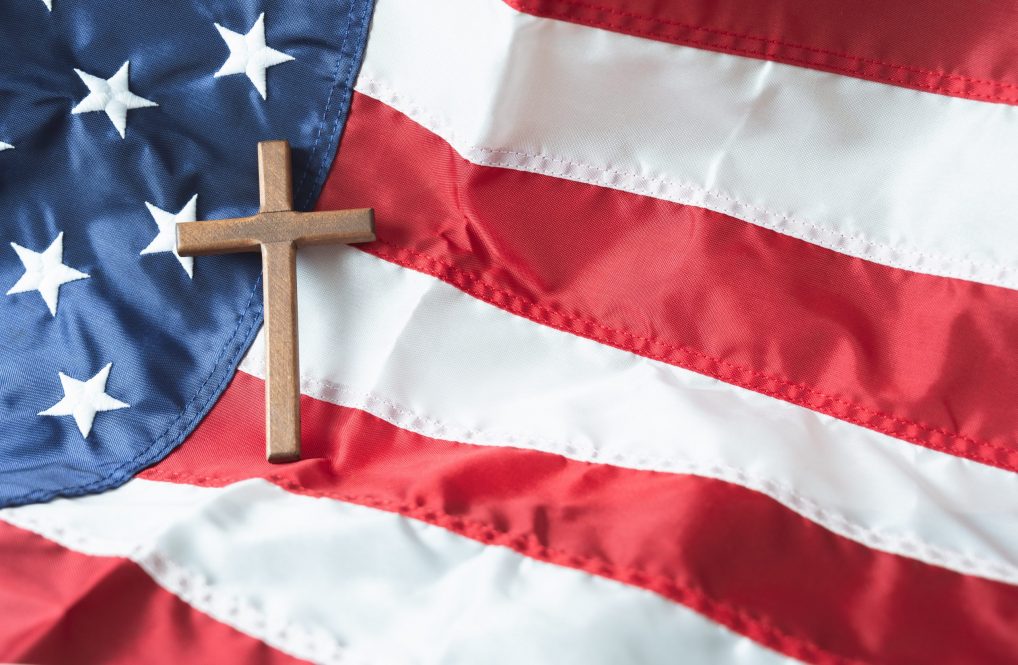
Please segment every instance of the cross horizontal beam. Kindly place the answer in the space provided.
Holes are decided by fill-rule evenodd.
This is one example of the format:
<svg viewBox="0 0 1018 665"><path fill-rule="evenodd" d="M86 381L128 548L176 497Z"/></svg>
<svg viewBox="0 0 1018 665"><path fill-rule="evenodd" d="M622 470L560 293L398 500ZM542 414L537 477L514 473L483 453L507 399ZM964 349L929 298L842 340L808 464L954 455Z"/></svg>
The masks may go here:
<svg viewBox="0 0 1018 665"><path fill-rule="evenodd" d="M374 240L374 221L372 209L349 209L351 210L302 213L294 211L263 212L251 217L220 220L213 222L190 222L177 224L177 250L180 255L199 256L224 253L257 252L262 244L291 243L297 247L318 245L368 242Z"/></svg>

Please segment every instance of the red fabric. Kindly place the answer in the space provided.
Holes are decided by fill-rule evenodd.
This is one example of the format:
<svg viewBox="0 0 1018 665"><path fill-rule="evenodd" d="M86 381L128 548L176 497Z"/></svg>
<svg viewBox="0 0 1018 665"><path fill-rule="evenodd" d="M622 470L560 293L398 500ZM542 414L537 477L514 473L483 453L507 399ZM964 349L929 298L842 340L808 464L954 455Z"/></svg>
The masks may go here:
<svg viewBox="0 0 1018 665"><path fill-rule="evenodd" d="M286 655L199 612L156 584L139 566L124 558L94 557L71 551L41 537L0 522L0 661L38 664L118 664L159 663L218 664L228 662L271 665L306 662Z"/></svg>
<svg viewBox="0 0 1018 665"><path fill-rule="evenodd" d="M459 444L416 435L368 414L303 397L302 461L276 466L264 461L263 381L240 372L211 413L179 449L141 477L217 487L252 477L264 477L290 491L377 507L435 524L484 543L507 546L525 555L649 589L790 656L814 662L1006 663L1018 652L1018 587L970 577L869 548L829 532L764 495L717 480L583 463L547 453Z"/></svg>
<svg viewBox="0 0 1018 665"><path fill-rule="evenodd" d="M1009 469L1018 469L1018 352L1018 293L1005 289L904 271L853 258L708 210L526 172L472 165L454 152L449 145L387 105L356 94L342 145L318 204L323 209L374 206L380 243L358 246L390 261L436 276L477 297L532 320L761 392L921 445Z"/></svg>
<svg viewBox="0 0 1018 665"><path fill-rule="evenodd" d="M859 0L849 3L836 0L682 0L504 0L507 4L524 12L673 43L798 65L946 95L1018 105L1018 6L1007 2L959 2L955 0L925 0L916 3L891 0Z"/></svg>

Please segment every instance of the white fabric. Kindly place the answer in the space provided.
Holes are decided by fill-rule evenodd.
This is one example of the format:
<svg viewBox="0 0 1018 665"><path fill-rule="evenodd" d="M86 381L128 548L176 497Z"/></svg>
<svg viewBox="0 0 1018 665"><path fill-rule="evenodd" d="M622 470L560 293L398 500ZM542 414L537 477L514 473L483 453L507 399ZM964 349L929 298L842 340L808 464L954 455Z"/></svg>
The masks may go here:
<svg viewBox="0 0 1018 665"><path fill-rule="evenodd" d="M870 547L910 557L969 574L1018 584L1018 474L930 450L770 397L531 322L476 299L439 280L345 247L308 247L297 254L302 392L319 399L368 411L400 427L431 437L481 445L506 446L557 453L579 460L718 478L765 493L811 520ZM264 347L259 336L240 369L264 377Z"/></svg>
<svg viewBox="0 0 1018 665"><path fill-rule="evenodd" d="M900 268L1018 288L1018 225L1014 221L1018 201L1013 162L1018 143L1018 107L946 97L802 68L673 45L519 13L497 0L379 0L357 90L393 106L446 140L463 156L476 163L543 173L708 208L844 253Z"/></svg>
<svg viewBox="0 0 1018 665"><path fill-rule="evenodd" d="M216 489L134 480L120 489L93 496L0 510L0 518L86 554L132 557L160 584L206 614L298 657L329 663L535 664L561 665L685 663L763 665L791 662L767 649L653 593L585 573L529 559L503 547L485 545L437 527L391 513L330 500L293 495L263 480L252 480Z"/></svg>

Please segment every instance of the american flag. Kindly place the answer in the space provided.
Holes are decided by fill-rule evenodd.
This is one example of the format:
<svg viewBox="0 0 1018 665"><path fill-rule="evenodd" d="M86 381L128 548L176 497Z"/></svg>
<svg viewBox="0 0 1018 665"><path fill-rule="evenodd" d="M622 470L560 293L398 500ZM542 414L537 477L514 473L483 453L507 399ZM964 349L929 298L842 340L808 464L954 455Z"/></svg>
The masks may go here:
<svg viewBox="0 0 1018 665"><path fill-rule="evenodd" d="M1018 148L1018 13L1006 3L789 0L270 0L101 3L72 0L3 0L0 22L0 507L0 660L30 663L733 663L1018 663L1018 194L1015 165ZM172 240L175 223L243 216L257 210L256 143L267 138L291 142L299 209L375 208L378 241L364 246L302 248L298 255L304 459L284 466L264 461L264 343L257 257L179 257Z"/></svg>

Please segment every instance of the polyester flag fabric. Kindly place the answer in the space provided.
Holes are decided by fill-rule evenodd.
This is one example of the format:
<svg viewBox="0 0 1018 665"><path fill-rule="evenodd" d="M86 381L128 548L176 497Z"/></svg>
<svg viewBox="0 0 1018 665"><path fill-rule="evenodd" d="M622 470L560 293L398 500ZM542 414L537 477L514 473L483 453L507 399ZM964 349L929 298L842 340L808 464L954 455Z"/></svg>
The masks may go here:
<svg viewBox="0 0 1018 665"><path fill-rule="evenodd" d="M4 8L0 78L0 378L0 660L13 662L620 663L1018 663L1018 225L1012 160L1018 144L1018 14L1003 6L862 1L850 11L827 1L413 0L137 4L104 8L74 0L26 1ZM298 253L303 459L283 466L264 461L264 348L258 260L236 256L189 259L174 254L173 223L247 215L256 210L255 144L279 137L294 145L296 206L303 209L375 208L378 240L362 246L302 248Z"/></svg>

